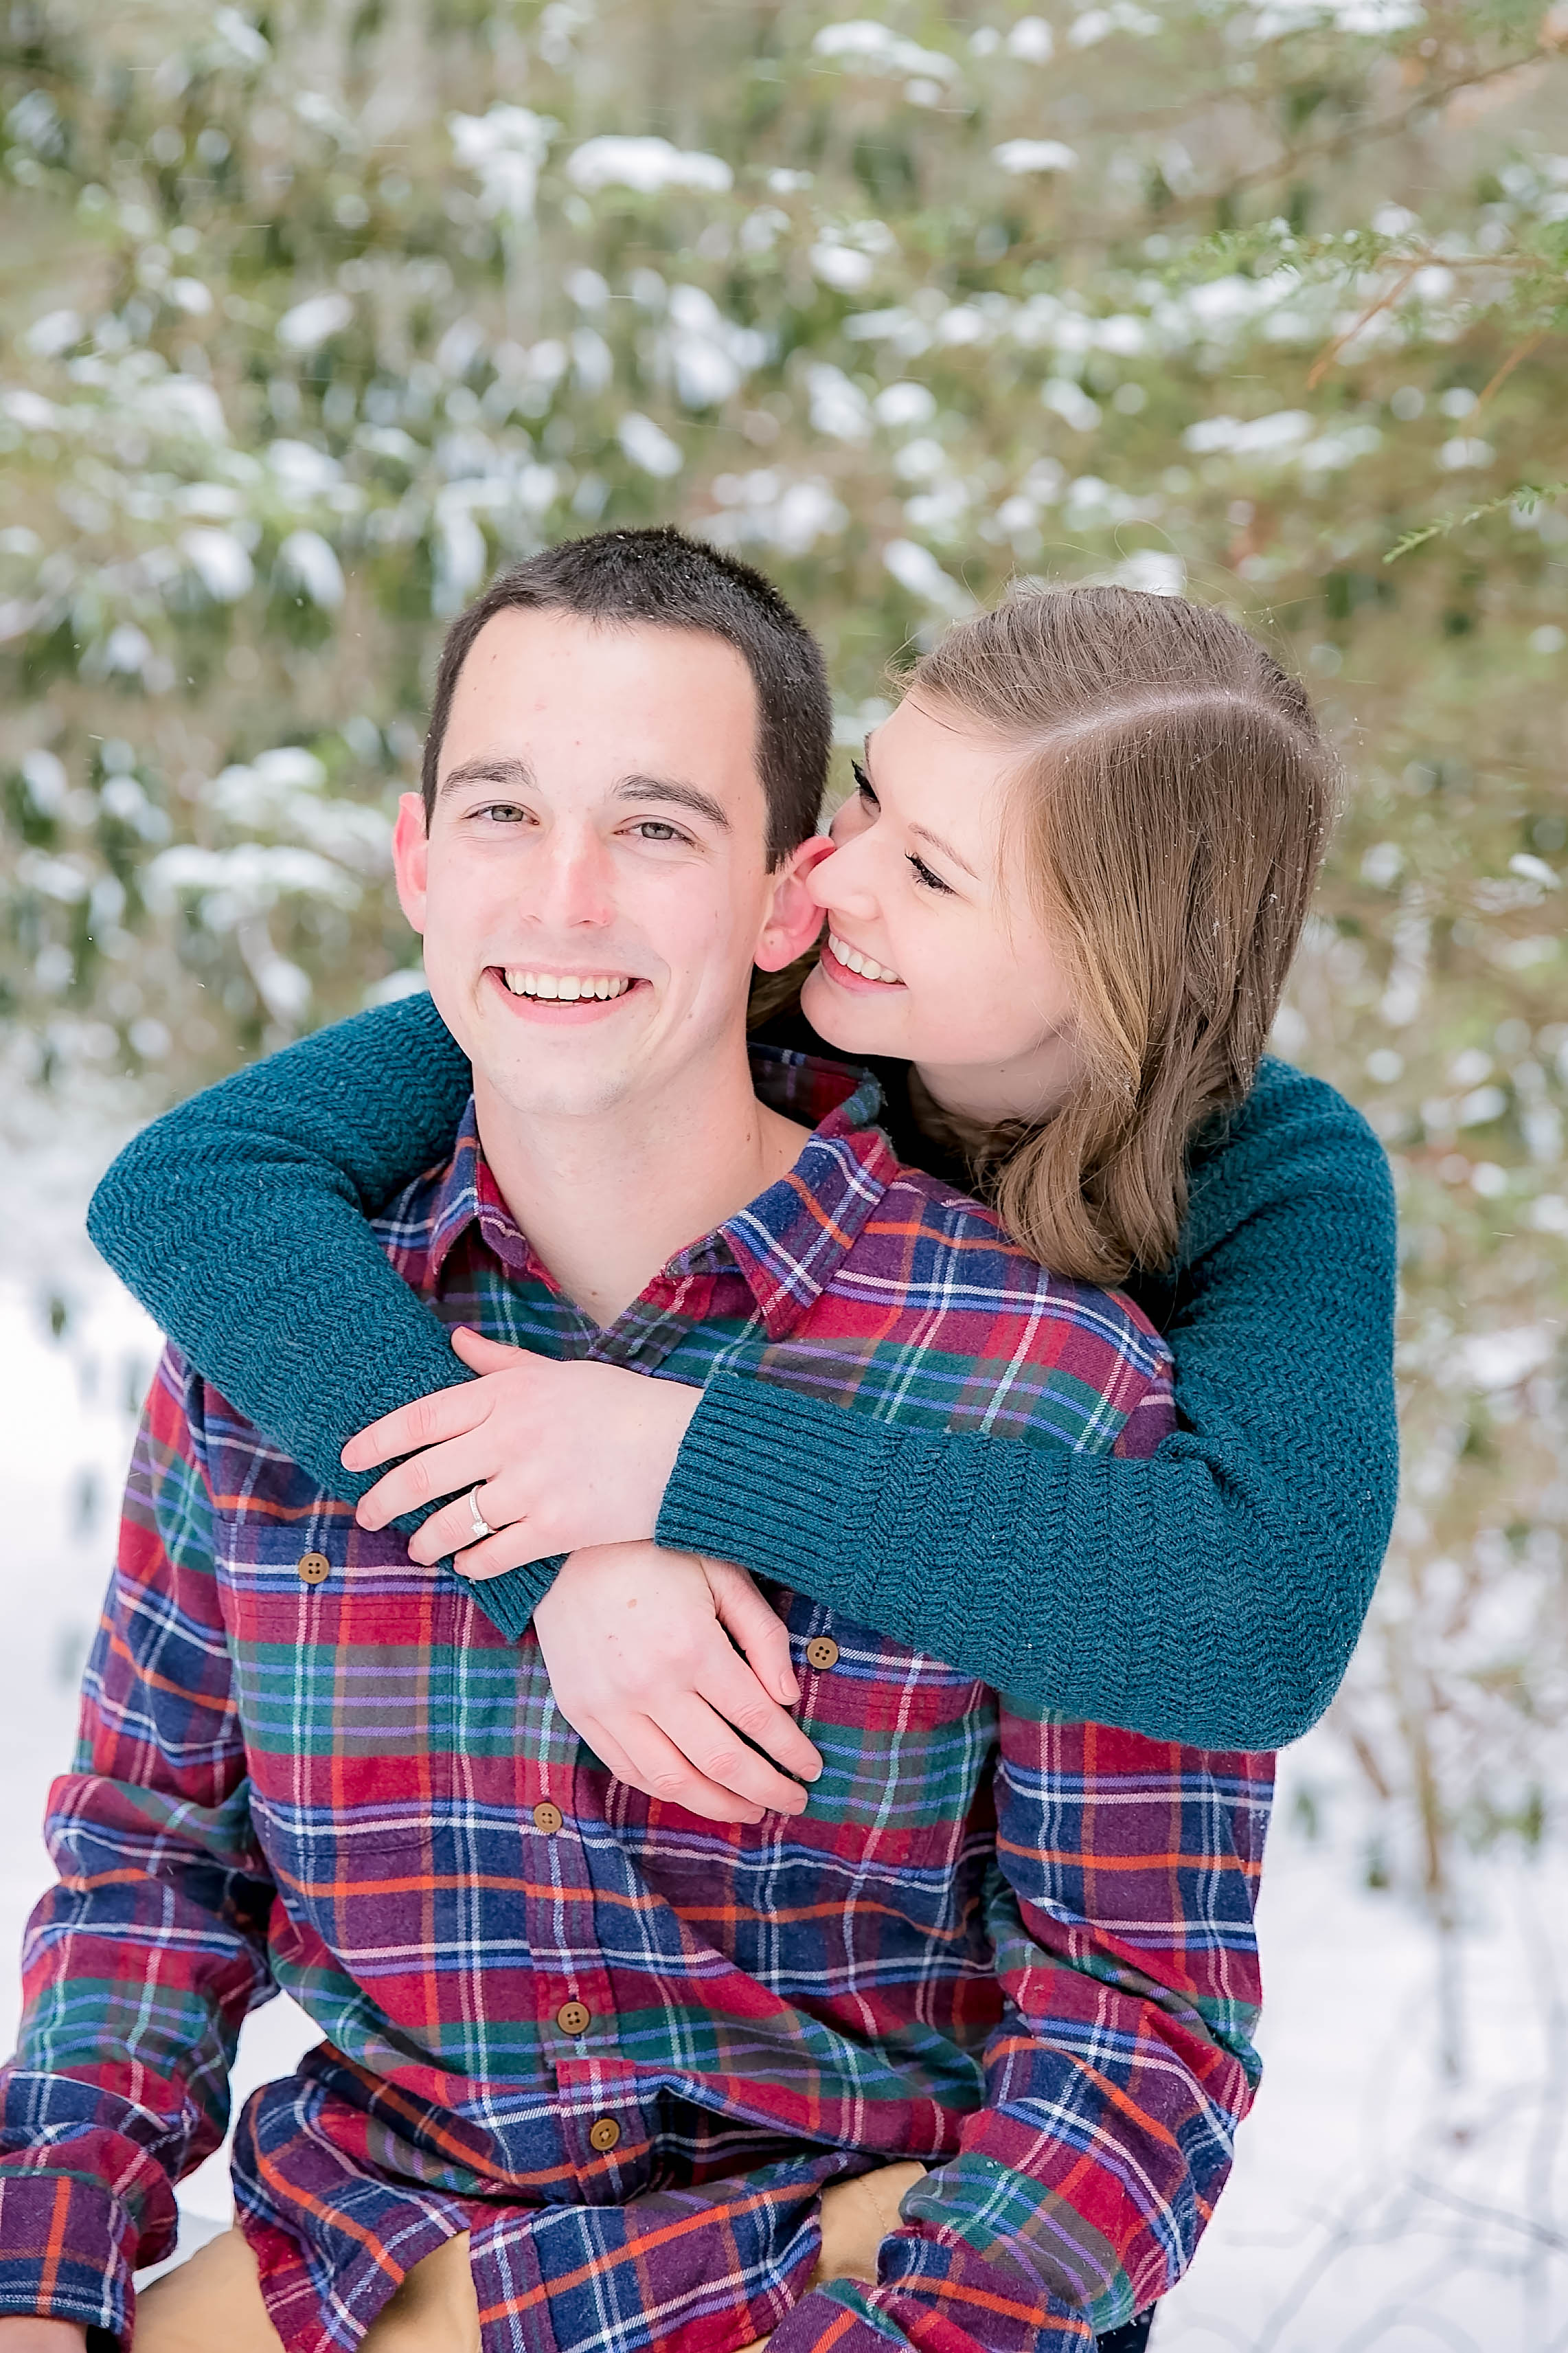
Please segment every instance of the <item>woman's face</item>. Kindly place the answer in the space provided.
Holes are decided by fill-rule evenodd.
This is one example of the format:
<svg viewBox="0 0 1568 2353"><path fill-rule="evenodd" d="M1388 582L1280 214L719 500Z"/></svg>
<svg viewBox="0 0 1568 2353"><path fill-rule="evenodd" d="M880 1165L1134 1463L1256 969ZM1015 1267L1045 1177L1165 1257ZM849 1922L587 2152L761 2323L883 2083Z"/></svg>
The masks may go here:
<svg viewBox="0 0 1568 2353"><path fill-rule="evenodd" d="M1059 1102L1074 1077L1073 1007L1047 932L1028 902L1016 855L1005 855L1008 775L1016 763L1016 751L912 693L868 742L856 795L839 810L830 831L836 849L811 871L807 886L827 914L821 961L805 984L802 1008L820 1037L848 1055L896 1057L912 1061L939 1106L984 1123L1042 1116Z"/></svg>

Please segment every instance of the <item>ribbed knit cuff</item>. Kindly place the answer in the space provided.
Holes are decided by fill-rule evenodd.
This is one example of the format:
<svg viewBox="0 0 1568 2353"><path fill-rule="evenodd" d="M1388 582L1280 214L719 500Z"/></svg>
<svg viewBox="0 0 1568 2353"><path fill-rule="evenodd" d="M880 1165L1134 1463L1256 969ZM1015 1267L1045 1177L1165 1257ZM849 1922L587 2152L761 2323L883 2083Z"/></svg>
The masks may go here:
<svg viewBox="0 0 1568 2353"><path fill-rule="evenodd" d="M549 1590L566 1556L552 1556L516 1567L493 1577L478 1580L459 1579L482 1614L510 1641L519 1641L529 1627L534 1609Z"/></svg>
<svg viewBox="0 0 1568 2353"><path fill-rule="evenodd" d="M758 1379L721 1372L708 1384L679 1451L656 1525L655 1541L662 1546L735 1560L755 1573L816 1592L805 1571L831 1565L839 1606L851 1612L865 1595L854 1590L857 1562L870 1571L865 1525L868 1498L901 1442L901 1435L867 1419L851 1432L845 1410Z"/></svg>
<svg viewBox="0 0 1568 2353"><path fill-rule="evenodd" d="M941 1659L1005 1693L1027 1712L1082 1713L1076 1702L1106 1683L1104 1653L1118 1654L1122 1630L1107 1607L1118 1582L1106 1575L1104 1498L1097 1492L1108 1466L1049 1448L963 1433L893 1429L852 1408L826 1404L763 1379L723 1372L708 1386L677 1458L655 1533L660 1545L716 1555L788 1585L926 1655Z"/></svg>

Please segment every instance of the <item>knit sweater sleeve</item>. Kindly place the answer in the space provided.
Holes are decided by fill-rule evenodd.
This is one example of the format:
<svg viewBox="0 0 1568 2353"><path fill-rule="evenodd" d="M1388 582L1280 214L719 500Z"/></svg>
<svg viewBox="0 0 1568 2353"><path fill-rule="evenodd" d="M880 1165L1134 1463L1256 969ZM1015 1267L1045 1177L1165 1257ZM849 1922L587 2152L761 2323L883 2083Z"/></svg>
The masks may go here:
<svg viewBox="0 0 1568 2353"><path fill-rule="evenodd" d="M1174 1359L1179 1428L1151 1460L1130 1461L953 1435L910 1433L759 1380L721 1375L706 1391L665 1494L658 1541L733 1558L1006 1691L1011 1703L1208 1748L1272 1749L1307 1731L1331 1700L1361 1628L1389 1535L1398 1472L1393 1374L1394 1221L1389 1167L1367 1124L1327 1085L1270 1061L1224 1142L1196 1166L1179 1278L1159 1307Z"/></svg>
<svg viewBox="0 0 1568 2353"><path fill-rule="evenodd" d="M392 1269L366 1218L448 1153L471 1086L470 1067L424 992L331 1026L234 1075L156 1120L126 1147L100 1182L89 1210L89 1231L99 1251L205 1377L331 1493L354 1501L379 1474L350 1475L337 1460L343 1444L372 1419L469 1376L436 1316Z"/></svg>

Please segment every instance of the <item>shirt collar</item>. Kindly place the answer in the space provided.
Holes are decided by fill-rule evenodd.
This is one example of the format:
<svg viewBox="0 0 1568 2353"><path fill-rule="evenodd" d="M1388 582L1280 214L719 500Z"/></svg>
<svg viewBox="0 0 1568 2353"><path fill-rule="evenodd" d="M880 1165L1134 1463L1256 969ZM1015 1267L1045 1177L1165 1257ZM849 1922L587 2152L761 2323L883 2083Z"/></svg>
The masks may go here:
<svg viewBox="0 0 1568 2353"><path fill-rule="evenodd" d="M771 1107L813 1127L795 1166L718 1229L678 1252L656 1279L677 1282L692 1276L738 1272L752 1293L770 1339L784 1339L821 1294L891 1181L900 1165L887 1138L873 1124L882 1110L882 1090L873 1074L806 1054L753 1044L749 1052L756 1092ZM427 1279L433 1285L460 1236L475 1225L509 1275L553 1283L500 1194L481 1150L471 1096L462 1117L452 1158L435 1178L426 1213L428 1237Z"/></svg>

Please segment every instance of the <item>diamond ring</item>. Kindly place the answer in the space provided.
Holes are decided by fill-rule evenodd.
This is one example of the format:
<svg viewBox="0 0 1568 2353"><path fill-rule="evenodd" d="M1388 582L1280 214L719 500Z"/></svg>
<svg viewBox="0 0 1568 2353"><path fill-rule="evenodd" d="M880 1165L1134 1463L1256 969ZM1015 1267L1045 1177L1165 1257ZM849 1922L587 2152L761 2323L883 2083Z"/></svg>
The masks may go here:
<svg viewBox="0 0 1568 2353"><path fill-rule="evenodd" d="M478 1482L470 1492L467 1499L471 1516L474 1542L478 1542L493 1535L496 1532L486 1521L479 1507L478 1498L481 1482Z"/></svg>

